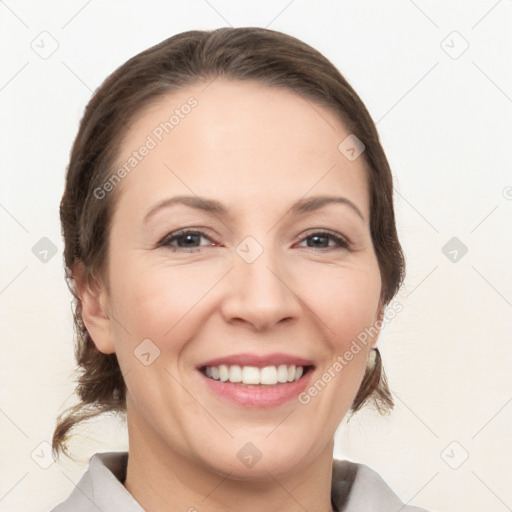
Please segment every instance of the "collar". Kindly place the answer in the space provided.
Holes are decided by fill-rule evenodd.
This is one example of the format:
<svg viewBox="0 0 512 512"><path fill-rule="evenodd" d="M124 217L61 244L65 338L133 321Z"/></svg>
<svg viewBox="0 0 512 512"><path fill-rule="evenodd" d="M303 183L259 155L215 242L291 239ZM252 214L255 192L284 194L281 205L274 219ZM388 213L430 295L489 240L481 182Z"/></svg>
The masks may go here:
<svg viewBox="0 0 512 512"><path fill-rule="evenodd" d="M90 461L88 471L84 474L67 500L54 508L51 512L144 512L144 510L123 485L126 475L128 452L107 452L94 454ZM331 498L332 505L337 512L428 512L422 509L405 505L378 474L366 465L345 460L333 459Z"/></svg>

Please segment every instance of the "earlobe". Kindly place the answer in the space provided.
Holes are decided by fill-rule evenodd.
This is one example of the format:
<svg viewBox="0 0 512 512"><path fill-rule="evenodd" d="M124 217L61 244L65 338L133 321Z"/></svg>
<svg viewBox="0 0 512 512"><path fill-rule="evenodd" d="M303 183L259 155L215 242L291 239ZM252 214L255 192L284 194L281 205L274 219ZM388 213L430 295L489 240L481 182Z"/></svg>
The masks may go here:
<svg viewBox="0 0 512 512"><path fill-rule="evenodd" d="M86 279L81 267L74 272L76 291L81 301L82 308L81 313L84 324L92 340L99 351L106 354L110 354L115 352L111 318L108 313L109 309L109 302L106 287L99 279L93 278Z"/></svg>

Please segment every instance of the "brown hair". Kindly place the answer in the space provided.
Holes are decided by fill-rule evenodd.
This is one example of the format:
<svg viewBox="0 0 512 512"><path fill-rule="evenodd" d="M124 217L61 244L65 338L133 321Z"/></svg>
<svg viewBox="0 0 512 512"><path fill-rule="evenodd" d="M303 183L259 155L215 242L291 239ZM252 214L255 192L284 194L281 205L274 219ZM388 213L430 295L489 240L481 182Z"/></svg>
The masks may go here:
<svg viewBox="0 0 512 512"><path fill-rule="evenodd" d="M359 138L365 146L363 156L367 165L370 194L370 229L382 280L381 303L385 307L399 290L405 276L405 261L397 235L394 216L392 175L374 123L362 101L333 64L320 53L300 40L280 32L256 27L222 28L211 31L189 31L175 35L131 58L108 77L96 91L85 109L71 153L60 210L64 244L64 258L67 282L73 298L76 337L75 354L80 374L75 388L80 402L62 413L58 419L52 442L54 453L67 452L66 443L70 429L80 422L106 412L122 412L126 410L124 380L115 354L102 354L95 346L82 320L82 307L75 284L78 269L85 281L92 282L104 275L107 259L109 229L118 194L114 191L103 199L98 199L94 193L112 174L123 138L129 128L129 123L151 102L191 84L201 81L208 82L220 76L236 80L255 80L272 87L286 88L335 112L348 130ZM392 409L393 403L378 351L375 364L367 367L362 383L351 407L352 414L369 401L382 413Z"/></svg>

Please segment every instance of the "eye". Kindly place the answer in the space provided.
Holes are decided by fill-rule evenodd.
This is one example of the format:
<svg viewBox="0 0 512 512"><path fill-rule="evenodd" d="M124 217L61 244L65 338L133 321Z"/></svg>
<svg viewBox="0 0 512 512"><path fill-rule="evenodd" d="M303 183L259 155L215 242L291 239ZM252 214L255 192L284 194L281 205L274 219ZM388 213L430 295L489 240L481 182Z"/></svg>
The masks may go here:
<svg viewBox="0 0 512 512"><path fill-rule="evenodd" d="M308 247L311 248L326 249L330 250L332 249L336 250L343 249L350 249L350 244L343 238L339 235L337 233L325 230L321 230L307 233L301 236L301 242L305 241L308 242ZM335 246L325 245L328 244L330 240L335 241ZM309 243L308 240L312 240L312 244Z"/></svg>
<svg viewBox="0 0 512 512"><path fill-rule="evenodd" d="M171 250L176 251L183 250L187 252L197 252L202 245L195 245L200 243L201 238L203 238L211 241L212 240L201 231L188 229L183 229L166 235L158 244L157 247L169 247ZM216 245L214 242L209 245Z"/></svg>
<svg viewBox="0 0 512 512"><path fill-rule="evenodd" d="M174 252L180 251L191 252L196 252L200 251L200 247L219 245L214 242L204 232L194 229L183 229L166 235L157 245L157 247L167 247ZM337 233L325 230L320 230L306 233L300 237L300 242L307 242L307 247L325 250L331 250L350 249L350 243ZM213 243L200 245L201 238L208 240ZM334 242L334 245L329 245L330 240Z"/></svg>

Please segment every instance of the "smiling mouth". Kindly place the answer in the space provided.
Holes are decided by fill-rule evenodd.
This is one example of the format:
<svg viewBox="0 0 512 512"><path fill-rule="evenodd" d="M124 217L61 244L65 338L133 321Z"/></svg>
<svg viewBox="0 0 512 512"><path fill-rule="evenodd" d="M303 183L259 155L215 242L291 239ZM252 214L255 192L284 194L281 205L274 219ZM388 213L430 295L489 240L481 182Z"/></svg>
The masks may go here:
<svg viewBox="0 0 512 512"><path fill-rule="evenodd" d="M304 377L307 373L313 369L313 365L307 366L300 366L283 364L278 366L266 366L261 368L253 366L225 365L213 366L205 366L199 369L203 374L210 379L250 387L258 387L275 386L295 382Z"/></svg>

